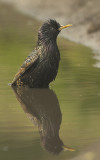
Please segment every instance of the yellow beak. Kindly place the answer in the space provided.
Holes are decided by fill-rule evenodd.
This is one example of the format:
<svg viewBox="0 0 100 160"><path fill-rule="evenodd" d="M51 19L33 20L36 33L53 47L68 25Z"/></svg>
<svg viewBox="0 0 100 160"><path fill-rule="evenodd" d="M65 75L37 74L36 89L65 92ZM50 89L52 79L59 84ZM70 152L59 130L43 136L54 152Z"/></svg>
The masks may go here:
<svg viewBox="0 0 100 160"><path fill-rule="evenodd" d="M65 28L72 26L72 24L67 24L69 25L62 26L59 28L59 32L60 31Z"/></svg>
<svg viewBox="0 0 100 160"><path fill-rule="evenodd" d="M75 149L74 148L70 148L64 145L63 147L64 151L75 151Z"/></svg>

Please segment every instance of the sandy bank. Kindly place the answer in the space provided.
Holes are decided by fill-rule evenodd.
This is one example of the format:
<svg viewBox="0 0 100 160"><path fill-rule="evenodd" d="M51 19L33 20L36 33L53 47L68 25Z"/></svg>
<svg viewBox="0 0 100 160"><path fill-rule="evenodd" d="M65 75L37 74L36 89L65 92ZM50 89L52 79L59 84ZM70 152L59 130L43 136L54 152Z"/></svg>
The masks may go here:
<svg viewBox="0 0 100 160"><path fill-rule="evenodd" d="M90 47L95 50L99 52L100 52L100 9L100 1L98 0L83 0L85 1L77 0L73 0L75 1L69 0L71 1L65 0L59 0L55 1L51 0L38 0L40 1L34 0L19 0L21 1L13 0L0 0L1 1L5 2L9 2L13 3L14 6L22 12L31 16L34 16L39 19L44 21L45 19L52 18L56 19L62 24L69 24L67 23L74 24L72 25L74 26L67 30L64 30L61 34L65 37L69 39L78 43L80 43Z"/></svg>

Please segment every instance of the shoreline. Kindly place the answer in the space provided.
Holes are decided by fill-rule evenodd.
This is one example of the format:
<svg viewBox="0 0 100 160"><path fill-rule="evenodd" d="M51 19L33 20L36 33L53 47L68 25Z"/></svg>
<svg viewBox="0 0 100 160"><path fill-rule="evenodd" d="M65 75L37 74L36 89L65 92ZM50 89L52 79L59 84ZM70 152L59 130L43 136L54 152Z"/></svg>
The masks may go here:
<svg viewBox="0 0 100 160"><path fill-rule="evenodd" d="M86 46L92 49L94 53L100 53L100 43L99 45L100 39L100 22L98 22L99 14L100 13L98 5L100 4L99 0L96 0L95 5L93 0L91 2L88 0L89 1L80 2L80 4L78 0L73 1L75 2L69 1L71 2L68 1L62 0L62 3L58 0L58 3L54 3L53 5L53 2L49 0L47 2L44 0L40 0L39 2L35 0L34 1L34 3L32 0L26 1L28 0L22 0L21 3L17 2L17 0L13 1L14 0L0 0L0 2L11 4L18 10L22 13L38 19L39 20L44 21L50 18L56 19L59 23L64 25L68 24L72 24L73 26L69 29L64 30L61 34L63 37L68 39L72 41Z"/></svg>

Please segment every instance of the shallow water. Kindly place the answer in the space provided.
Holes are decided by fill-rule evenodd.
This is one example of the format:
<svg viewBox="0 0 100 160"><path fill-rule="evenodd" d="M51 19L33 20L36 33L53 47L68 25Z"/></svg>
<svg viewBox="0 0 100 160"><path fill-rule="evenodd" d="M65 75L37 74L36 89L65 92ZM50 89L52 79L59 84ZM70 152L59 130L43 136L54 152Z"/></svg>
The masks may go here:
<svg viewBox="0 0 100 160"><path fill-rule="evenodd" d="M93 67L96 62L93 58L93 54L91 50L83 46L78 45L68 41L61 38L58 41L59 48L61 53L61 59L60 63L59 70L56 80L50 84L50 89L45 90L43 89L39 90L25 88L15 89L14 90L8 85L12 80L17 70L25 58L32 49L32 41L32 26L28 24L31 24L33 20L35 24L39 25L37 21L21 15L8 7L3 7L2 16L0 30L0 39L3 39L0 42L0 160L10 160L27 159L31 160L36 159L52 159L66 160L64 159L81 160L99 160L100 152L100 73L100 69ZM76 149L73 152L69 151L61 151L59 150L63 143L69 148ZM8 13L12 15L13 12L14 19L10 16L8 23L5 16L9 17ZM59 151L61 153L55 156L53 153L58 153L58 149ZM20 16L20 18L15 20L14 18ZM36 44L36 37L33 41ZM33 33L35 38L36 34ZM47 140L49 136L50 140ZM24 22L22 21L24 18Z"/></svg>

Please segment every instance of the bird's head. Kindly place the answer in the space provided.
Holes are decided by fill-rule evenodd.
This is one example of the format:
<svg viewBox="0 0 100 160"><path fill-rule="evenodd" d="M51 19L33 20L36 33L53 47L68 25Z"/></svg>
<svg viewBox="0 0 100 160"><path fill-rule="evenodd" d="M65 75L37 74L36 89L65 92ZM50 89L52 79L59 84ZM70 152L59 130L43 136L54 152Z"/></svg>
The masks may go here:
<svg viewBox="0 0 100 160"><path fill-rule="evenodd" d="M57 40L56 39L61 30L68 27L73 26L69 24L64 26L60 25L56 20L51 19L45 22L44 23L41 27L38 33L38 40L41 42L47 42L47 43L51 41L53 42Z"/></svg>

